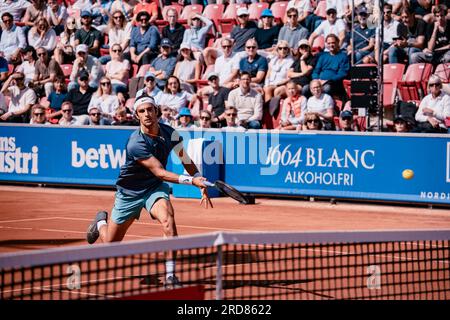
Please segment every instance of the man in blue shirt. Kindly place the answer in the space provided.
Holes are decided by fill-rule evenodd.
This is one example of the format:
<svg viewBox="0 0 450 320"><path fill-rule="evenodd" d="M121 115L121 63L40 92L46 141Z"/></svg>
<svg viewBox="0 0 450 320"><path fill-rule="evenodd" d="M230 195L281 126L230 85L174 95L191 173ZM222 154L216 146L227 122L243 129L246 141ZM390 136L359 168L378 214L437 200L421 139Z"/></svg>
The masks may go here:
<svg viewBox="0 0 450 320"><path fill-rule="evenodd" d="M241 59L239 63L239 70L233 70L233 79L241 72L248 72L251 77L251 84L258 92L263 93L262 88L266 74L268 70L268 63L266 58L262 56L257 53L258 47L257 41L253 38L248 40L245 45L247 56Z"/></svg>
<svg viewBox="0 0 450 320"><path fill-rule="evenodd" d="M150 26L150 14L146 11L142 11L137 14L137 20L140 26L134 27L132 29L130 39L130 54L131 62L140 65L150 64L152 60L156 57L158 48L160 41L160 37L158 29L154 26ZM129 57L124 57L127 59Z"/></svg>
<svg viewBox="0 0 450 320"><path fill-rule="evenodd" d="M154 74L156 78L157 85L162 91L166 84L167 79L172 75L175 69L177 58L172 54L172 50L173 44L169 39L165 38L161 40L160 52L162 53L156 58L153 61L149 70Z"/></svg>
<svg viewBox="0 0 450 320"><path fill-rule="evenodd" d="M165 238L177 236L177 230L174 217L174 211L169 198L169 186L166 182L195 185L201 189L202 197L201 203L205 203L206 208L212 204L208 196L207 190L203 182L207 180L201 176L196 166L183 149L182 139L173 128L158 122L159 110L152 97L144 96L137 99L133 107L135 116L140 121L140 128L132 133L126 145L126 161L120 170L120 174L116 183L117 190L113 209L107 223L107 213L103 211L97 213L96 217L87 230L87 240L91 245L100 237L103 242L112 242L121 241L134 220L139 219L141 210L144 208L149 212L151 217L162 224ZM170 172L165 169L172 148L176 153L189 175L180 175ZM166 285L177 286L179 282L175 275L175 258L176 252L171 252L166 263Z"/></svg>
<svg viewBox="0 0 450 320"><path fill-rule="evenodd" d="M342 81L347 75L350 69L349 59L346 53L340 50L338 37L334 34L330 34L325 38L326 45L329 51L321 54L318 59L312 74L312 79L319 79L323 87L323 92L328 94L341 96L345 94Z"/></svg>
<svg viewBox="0 0 450 320"><path fill-rule="evenodd" d="M368 15L366 9L363 7L358 13L358 18L359 24L355 26L354 30L354 34L353 45L354 49L353 51L352 46L348 46L347 49L348 54L354 54L354 63L357 64L362 63L363 58L373 52L375 45L375 28L368 28L367 19Z"/></svg>

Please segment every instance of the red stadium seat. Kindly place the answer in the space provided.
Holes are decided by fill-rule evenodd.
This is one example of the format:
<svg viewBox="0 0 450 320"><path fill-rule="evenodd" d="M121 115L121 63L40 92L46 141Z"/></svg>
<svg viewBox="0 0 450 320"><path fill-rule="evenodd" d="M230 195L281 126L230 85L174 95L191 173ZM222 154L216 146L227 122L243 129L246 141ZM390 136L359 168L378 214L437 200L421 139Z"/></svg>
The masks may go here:
<svg viewBox="0 0 450 320"><path fill-rule="evenodd" d="M433 67L432 64L424 63L418 63L409 65L404 77L403 81L398 81L398 88L400 96L402 101L417 101L422 99L427 93L427 83L430 76L431 76Z"/></svg>
<svg viewBox="0 0 450 320"><path fill-rule="evenodd" d="M223 15L223 19L236 19L237 17L237 12L238 8L244 7L242 8L247 8L246 4L231 4L227 6Z"/></svg>
<svg viewBox="0 0 450 320"><path fill-rule="evenodd" d="M325 46L325 40L323 36L321 35L319 36L318 36L314 39L311 50L316 53L324 50Z"/></svg>
<svg viewBox="0 0 450 320"><path fill-rule="evenodd" d="M383 80L386 81L391 82L395 80L397 81L401 81L403 77L405 66L404 64L397 63L393 63L391 64L384 64L383 69Z"/></svg>
<svg viewBox="0 0 450 320"><path fill-rule="evenodd" d="M287 9L288 1L280 1L278 2L274 2L270 8L272 11L273 15L274 15L277 22L286 22L286 13Z"/></svg>
<svg viewBox="0 0 450 320"><path fill-rule="evenodd" d="M65 77L68 78L70 77L70 75L72 72L73 65L71 64L63 64L61 65L60 65Z"/></svg>
<svg viewBox="0 0 450 320"><path fill-rule="evenodd" d="M248 9L250 14L248 18L252 20L256 20L260 19L262 11L265 9L266 9L270 6L269 5L267 2L263 2L261 3L251 3Z"/></svg>
<svg viewBox="0 0 450 320"><path fill-rule="evenodd" d="M219 30L219 24L220 24L219 20L222 18L224 10L224 5L222 4L210 4L205 7L205 8L203 12L203 16L213 21L216 30Z"/></svg>
<svg viewBox="0 0 450 320"><path fill-rule="evenodd" d="M136 77L144 77L149 68L150 68L150 64L144 64L143 66L142 64L138 71L136 75Z"/></svg>
<svg viewBox="0 0 450 320"><path fill-rule="evenodd" d="M391 82L383 82L383 105L385 108L389 108L393 107L395 103L395 99L397 91L397 81L395 80Z"/></svg>
<svg viewBox="0 0 450 320"><path fill-rule="evenodd" d="M173 5L165 6L163 7L162 12L162 16L163 20L167 21L167 11L170 9L175 9L177 11L178 15L178 17L180 17L183 9L183 6L178 4L171 4Z"/></svg>
<svg viewBox="0 0 450 320"><path fill-rule="evenodd" d="M203 5L196 4L194 5L186 5L183 10L180 17L181 20L187 20L192 13L196 13L201 14L203 10Z"/></svg>
<svg viewBox="0 0 450 320"><path fill-rule="evenodd" d="M446 63L442 64L439 64L436 68L435 72L433 73L436 75L441 79L443 83L450 83L450 63Z"/></svg>
<svg viewBox="0 0 450 320"><path fill-rule="evenodd" d="M317 6L314 12L314 14L325 19L326 17L326 13L327 1L323 0L319 0L319 3L318 1Z"/></svg>

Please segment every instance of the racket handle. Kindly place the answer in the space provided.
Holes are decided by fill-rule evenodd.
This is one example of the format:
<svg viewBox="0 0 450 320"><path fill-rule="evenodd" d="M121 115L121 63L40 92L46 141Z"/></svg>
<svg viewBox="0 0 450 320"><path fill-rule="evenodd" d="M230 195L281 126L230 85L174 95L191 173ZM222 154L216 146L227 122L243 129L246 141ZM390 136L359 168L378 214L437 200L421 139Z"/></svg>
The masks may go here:
<svg viewBox="0 0 450 320"><path fill-rule="evenodd" d="M203 184L208 187L214 187L214 183L212 183L208 181L203 181Z"/></svg>

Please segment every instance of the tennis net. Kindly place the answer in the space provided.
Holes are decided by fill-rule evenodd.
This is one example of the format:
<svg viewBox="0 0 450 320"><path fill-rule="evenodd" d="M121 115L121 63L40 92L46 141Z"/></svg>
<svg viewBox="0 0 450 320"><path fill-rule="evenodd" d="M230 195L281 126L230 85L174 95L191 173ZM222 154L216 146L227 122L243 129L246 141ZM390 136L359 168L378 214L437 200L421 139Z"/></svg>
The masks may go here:
<svg viewBox="0 0 450 320"><path fill-rule="evenodd" d="M62 248L25 253L4 254L0 256L0 299L171 299L219 299L223 300L248 299L422 299L450 299L450 230L418 230L412 231L388 231L245 233L227 233L223 232L167 239ZM165 285L167 262L172 252L176 252L175 274L181 282L181 288L175 288Z"/></svg>

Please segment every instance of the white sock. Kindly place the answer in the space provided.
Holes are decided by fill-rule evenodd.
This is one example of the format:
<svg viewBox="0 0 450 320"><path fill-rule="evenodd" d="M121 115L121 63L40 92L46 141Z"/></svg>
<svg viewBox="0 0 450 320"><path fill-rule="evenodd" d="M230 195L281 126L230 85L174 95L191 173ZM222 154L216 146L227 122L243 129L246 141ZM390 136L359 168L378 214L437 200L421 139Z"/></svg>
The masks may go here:
<svg viewBox="0 0 450 320"><path fill-rule="evenodd" d="M97 222L97 230L101 230L100 229L103 225L107 225L107 224L106 220L101 220Z"/></svg>
<svg viewBox="0 0 450 320"><path fill-rule="evenodd" d="M175 261L173 260L167 260L165 264L166 268L166 279L170 277L170 276L174 276L175 266Z"/></svg>

